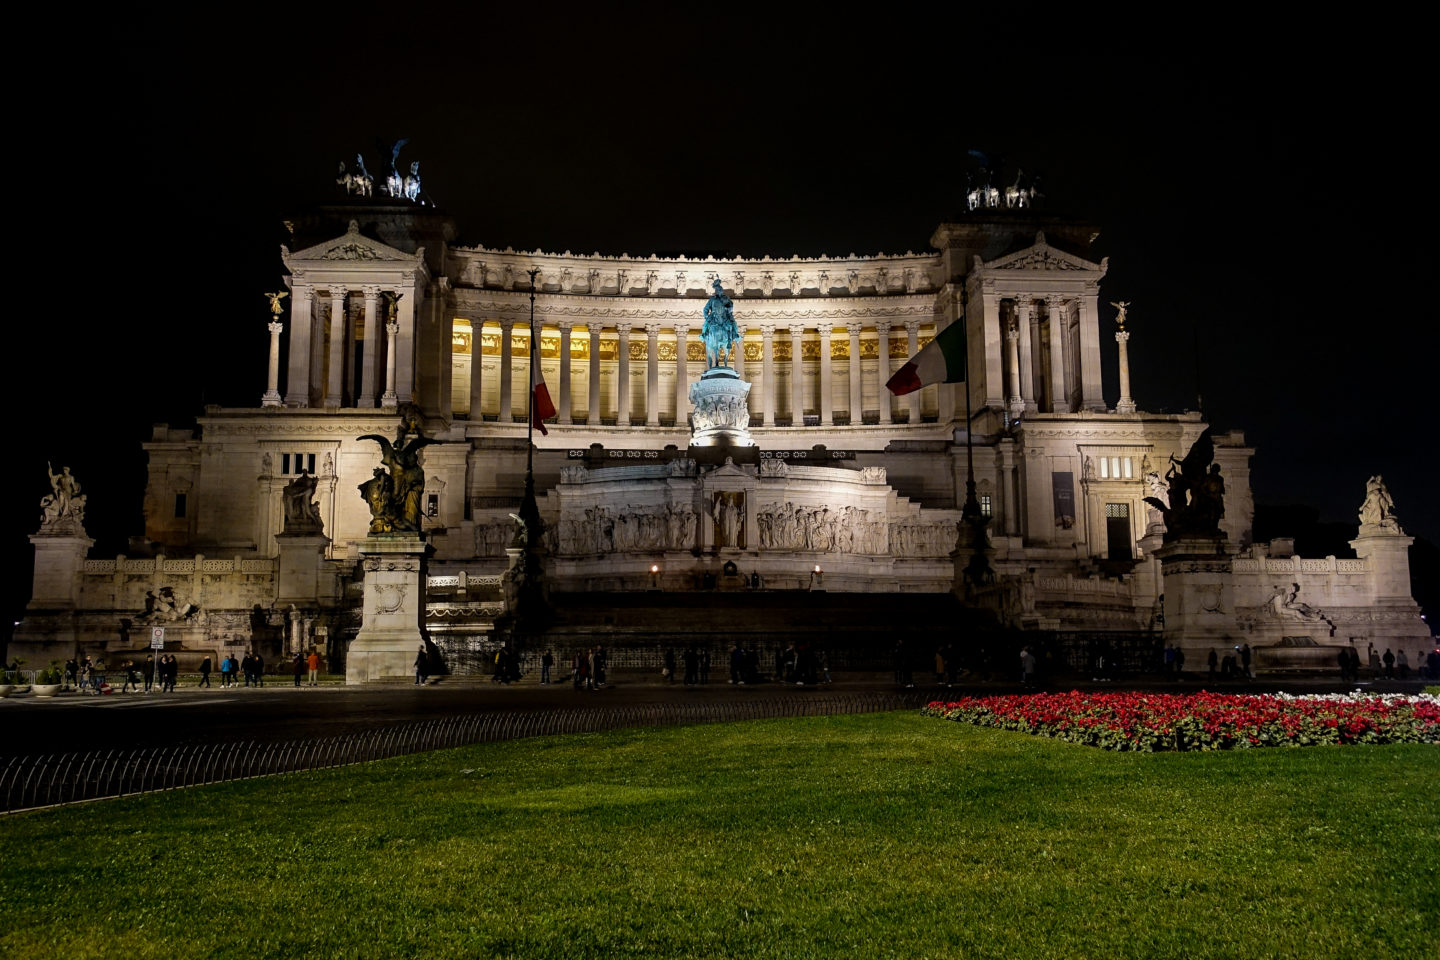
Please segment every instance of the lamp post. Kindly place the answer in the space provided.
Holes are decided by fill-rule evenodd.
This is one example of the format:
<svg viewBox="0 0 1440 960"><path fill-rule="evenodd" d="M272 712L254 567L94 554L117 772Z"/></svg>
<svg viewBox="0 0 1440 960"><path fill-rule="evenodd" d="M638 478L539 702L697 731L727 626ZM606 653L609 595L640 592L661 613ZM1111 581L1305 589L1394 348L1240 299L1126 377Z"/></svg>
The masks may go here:
<svg viewBox="0 0 1440 960"><path fill-rule="evenodd" d="M538 627L544 601L540 580L542 575L543 525L536 500L533 470L534 448L534 413L532 409L527 419L527 465L523 496L518 516L524 526L524 549L517 603L516 620L530 631ZM535 286L538 269L528 271L530 279L530 329L531 363L538 363L539 359L534 322L536 293ZM535 399L533 386L529 402L532 407Z"/></svg>

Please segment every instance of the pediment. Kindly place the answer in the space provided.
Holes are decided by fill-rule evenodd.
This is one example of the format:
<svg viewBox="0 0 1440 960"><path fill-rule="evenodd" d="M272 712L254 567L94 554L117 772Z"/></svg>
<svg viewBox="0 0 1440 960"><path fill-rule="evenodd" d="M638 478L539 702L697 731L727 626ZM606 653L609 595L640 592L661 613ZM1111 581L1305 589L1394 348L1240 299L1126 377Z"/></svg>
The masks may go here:
<svg viewBox="0 0 1440 960"><path fill-rule="evenodd" d="M976 255L974 267L990 273L997 272L1079 272L1104 273L1107 265L1104 261L1098 264L1065 252L1049 245L1041 231L1036 234L1035 243L1030 247L985 263Z"/></svg>
<svg viewBox="0 0 1440 960"><path fill-rule="evenodd" d="M284 259L287 264L293 261L316 262L380 262L417 263L423 256L423 250L415 254L410 254L367 237L360 233L357 221L352 219L346 233L342 236L293 253L285 252Z"/></svg>

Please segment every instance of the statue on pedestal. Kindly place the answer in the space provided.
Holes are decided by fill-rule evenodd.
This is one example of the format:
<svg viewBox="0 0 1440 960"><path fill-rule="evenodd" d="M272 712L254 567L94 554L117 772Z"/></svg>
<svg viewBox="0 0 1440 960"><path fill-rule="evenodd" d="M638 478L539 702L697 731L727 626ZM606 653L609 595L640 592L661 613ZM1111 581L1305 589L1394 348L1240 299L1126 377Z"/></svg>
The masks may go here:
<svg viewBox="0 0 1440 960"><path fill-rule="evenodd" d="M1398 521L1395 514L1393 500L1380 475L1374 475L1367 481L1366 498L1359 511L1360 523L1365 526L1376 526L1399 530Z"/></svg>
<svg viewBox="0 0 1440 960"><path fill-rule="evenodd" d="M313 498L318 486L318 480L304 470L283 488L284 523L282 534L318 534L323 532L323 522L319 512L319 505Z"/></svg>
<svg viewBox="0 0 1440 960"><path fill-rule="evenodd" d="M1170 456L1170 466L1164 478L1168 489L1168 504L1155 497L1145 497L1143 501L1160 512L1166 527L1164 538L1166 542L1185 537L1212 538L1220 536L1219 522L1224 516L1224 481L1218 464L1213 463L1214 447L1211 431L1208 427L1181 461Z"/></svg>
<svg viewBox="0 0 1440 960"><path fill-rule="evenodd" d="M724 295L718 275L713 282L713 294L704 307L704 323L702 329L702 339L704 343L708 367L712 369L723 366L728 367L733 345L739 338L739 332L734 317L732 300Z"/></svg>
<svg viewBox="0 0 1440 960"><path fill-rule="evenodd" d="M47 471L53 493L41 498L42 516L41 533L82 533L86 496L81 493L81 486L71 473L70 467L64 466L59 474L55 472L52 465L47 460Z"/></svg>
<svg viewBox="0 0 1440 960"><path fill-rule="evenodd" d="M440 442L419 434L416 419L407 415L402 421L394 444L381 435L362 435L358 440L374 440L381 445L383 470L376 467L373 478L360 485L358 489L370 508L372 520L369 530L370 534L421 533L425 479L424 470L418 463L418 452L426 446ZM404 440L413 433L413 439Z"/></svg>

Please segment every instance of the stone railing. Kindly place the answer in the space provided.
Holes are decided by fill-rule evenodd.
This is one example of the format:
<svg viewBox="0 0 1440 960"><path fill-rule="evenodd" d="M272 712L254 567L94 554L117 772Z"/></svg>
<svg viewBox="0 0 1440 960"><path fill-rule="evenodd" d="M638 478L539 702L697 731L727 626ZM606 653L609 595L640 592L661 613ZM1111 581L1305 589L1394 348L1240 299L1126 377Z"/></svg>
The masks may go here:
<svg viewBox="0 0 1440 960"><path fill-rule="evenodd" d="M1371 571L1368 561L1360 559L1338 559L1332 555L1321 559L1308 559L1296 557L1238 558L1232 561L1233 573L1328 574L1363 574Z"/></svg>
<svg viewBox="0 0 1440 960"><path fill-rule="evenodd" d="M209 559L198 557L194 559L164 559L159 572L167 574L194 575L198 564L200 573L221 575L235 573L268 575L274 573L277 561L271 558L225 559ZM135 574L156 574L157 559L133 559L122 557L113 560L89 559L84 561L83 572L88 575L107 576L118 573Z"/></svg>

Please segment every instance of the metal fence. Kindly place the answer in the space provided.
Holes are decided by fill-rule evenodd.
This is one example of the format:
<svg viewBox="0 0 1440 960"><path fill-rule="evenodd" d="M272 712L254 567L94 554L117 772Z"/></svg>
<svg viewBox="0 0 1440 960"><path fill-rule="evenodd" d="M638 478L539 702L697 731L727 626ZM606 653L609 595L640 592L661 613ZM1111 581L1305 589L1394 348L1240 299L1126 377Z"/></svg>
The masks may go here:
<svg viewBox="0 0 1440 960"><path fill-rule="evenodd" d="M405 723L324 738L282 742L206 744L14 757L0 770L0 812L9 812L366 762L408 754L502 740L641 727L685 725L787 717L868 713L917 707L931 698L921 694L875 694L816 698L799 697L698 704L663 704L591 709L556 709L528 712L492 712Z"/></svg>

